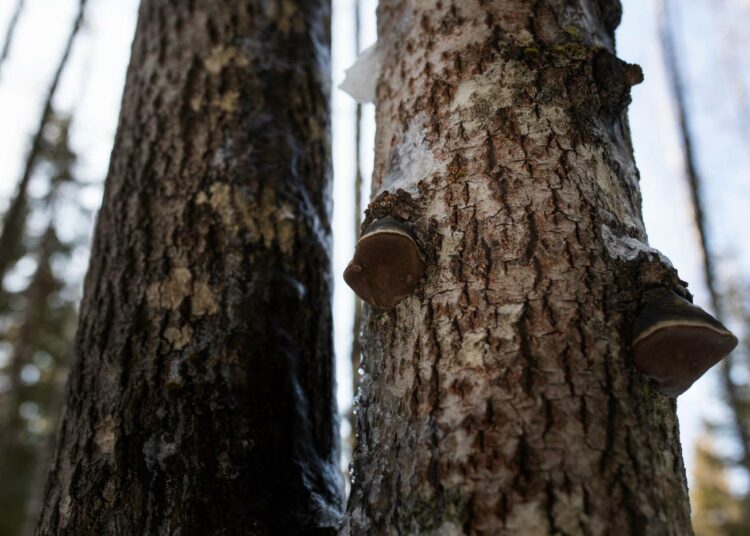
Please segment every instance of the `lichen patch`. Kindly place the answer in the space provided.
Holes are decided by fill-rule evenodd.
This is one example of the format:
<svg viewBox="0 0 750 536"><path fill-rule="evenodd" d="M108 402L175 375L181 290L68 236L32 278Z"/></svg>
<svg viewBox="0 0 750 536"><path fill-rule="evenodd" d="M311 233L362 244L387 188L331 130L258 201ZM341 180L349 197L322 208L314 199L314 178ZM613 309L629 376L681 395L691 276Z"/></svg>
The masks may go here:
<svg viewBox="0 0 750 536"><path fill-rule="evenodd" d="M185 297L190 294L192 275L190 271L186 268L174 268L167 279L163 281L151 284L147 291L147 301L151 307L158 308L176 310L180 305Z"/></svg>
<svg viewBox="0 0 750 536"><path fill-rule="evenodd" d="M204 281L194 281L192 274L187 268L174 268L167 279L152 284L148 287L146 295L149 306L153 308L172 310L177 310L186 298L191 297L192 316L199 316L215 314L219 311L217 299L209 284ZM182 347L186 344L192 334L184 328L168 328L165 332L165 338L174 345Z"/></svg>
<svg viewBox="0 0 750 536"><path fill-rule="evenodd" d="M230 228L235 228L236 226L234 215L234 208L232 203L231 188L227 183L217 183L211 184L210 191L209 204L220 216L224 225Z"/></svg>
<svg viewBox="0 0 750 536"><path fill-rule="evenodd" d="M245 67L249 65L249 58L236 48L232 47L216 46L211 50L209 54L204 60L204 65L207 71L213 74L218 74L227 66L232 64L241 67Z"/></svg>
<svg viewBox="0 0 750 536"><path fill-rule="evenodd" d="M191 326L175 327L173 326L166 329L164 333L164 337L170 344L174 350L179 350L185 347L190 342L193 332Z"/></svg>
<svg viewBox="0 0 750 536"><path fill-rule="evenodd" d="M230 113L236 111L240 95L239 91L229 91L216 98L212 101L212 105L221 110L225 112Z"/></svg>
<svg viewBox="0 0 750 536"><path fill-rule="evenodd" d="M194 287L191 299L192 313L195 316L212 315L218 313L219 309L218 303L215 295L208 284L204 282L198 282Z"/></svg>
<svg viewBox="0 0 750 536"><path fill-rule="evenodd" d="M94 437L94 442L100 453L107 454L113 453L116 440L114 421L111 417L106 417L101 424L96 425L96 431Z"/></svg>

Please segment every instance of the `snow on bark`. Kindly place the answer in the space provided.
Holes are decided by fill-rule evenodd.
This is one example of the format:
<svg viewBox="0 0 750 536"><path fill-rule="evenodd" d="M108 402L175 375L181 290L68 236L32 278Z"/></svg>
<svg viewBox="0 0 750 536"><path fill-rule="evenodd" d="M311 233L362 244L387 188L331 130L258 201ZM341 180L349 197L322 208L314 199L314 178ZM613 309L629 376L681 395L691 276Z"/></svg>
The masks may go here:
<svg viewBox="0 0 750 536"><path fill-rule="evenodd" d="M378 79L380 74L381 62L381 56L377 41L361 53L356 60L345 72L345 80L339 85L339 89L343 90L359 103L374 103Z"/></svg>
<svg viewBox="0 0 750 536"><path fill-rule="evenodd" d="M602 237L608 253L613 258L628 261L636 260L641 253L645 253L647 256L659 261L669 268L673 268L671 261L660 251L637 239L626 235L622 236L616 236L606 224L602 224L601 229L602 233Z"/></svg>

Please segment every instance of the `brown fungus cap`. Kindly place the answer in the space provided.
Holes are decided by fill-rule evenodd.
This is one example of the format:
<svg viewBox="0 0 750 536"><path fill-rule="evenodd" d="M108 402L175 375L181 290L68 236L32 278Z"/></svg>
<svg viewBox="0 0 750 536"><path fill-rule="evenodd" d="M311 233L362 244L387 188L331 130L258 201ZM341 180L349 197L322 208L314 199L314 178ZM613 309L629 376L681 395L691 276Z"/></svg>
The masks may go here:
<svg viewBox="0 0 750 536"><path fill-rule="evenodd" d="M417 244L408 225L391 217L386 217L372 223L356 244L354 256L344 272L344 278L346 282L362 300L379 309L389 309L401 300L413 293L425 270L425 264Z"/></svg>
<svg viewBox="0 0 750 536"><path fill-rule="evenodd" d="M635 322L632 352L635 365L640 371L657 381L660 392L677 397L684 392L711 367L732 351L738 343L737 338L724 326L701 308L690 303L667 289L653 289L644 294L644 305Z"/></svg>

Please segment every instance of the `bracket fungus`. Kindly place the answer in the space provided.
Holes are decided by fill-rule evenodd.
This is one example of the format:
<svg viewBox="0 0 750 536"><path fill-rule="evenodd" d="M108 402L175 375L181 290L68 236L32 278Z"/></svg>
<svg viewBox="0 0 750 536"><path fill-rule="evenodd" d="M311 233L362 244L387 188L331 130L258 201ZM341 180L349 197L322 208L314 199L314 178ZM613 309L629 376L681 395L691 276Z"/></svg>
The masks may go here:
<svg viewBox="0 0 750 536"><path fill-rule="evenodd" d="M721 323L705 311L665 288L648 290L643 297L643 306L634 324L634 337L631 349L635 365L640 371L656 381L661 392L671 396L678 396L684 392L711 367L732 351L738 343L737 338Z"/></svg>
<svg viewBox="0 0 750 536"><path fill-rule="evenodd" d="M356 244L354 256L344 272L344 280L362 300L379 309L389 309L406 297L413 293L425 270L425 264L422 254L409 225L390 217L385 217L372 223Z"/></svg>

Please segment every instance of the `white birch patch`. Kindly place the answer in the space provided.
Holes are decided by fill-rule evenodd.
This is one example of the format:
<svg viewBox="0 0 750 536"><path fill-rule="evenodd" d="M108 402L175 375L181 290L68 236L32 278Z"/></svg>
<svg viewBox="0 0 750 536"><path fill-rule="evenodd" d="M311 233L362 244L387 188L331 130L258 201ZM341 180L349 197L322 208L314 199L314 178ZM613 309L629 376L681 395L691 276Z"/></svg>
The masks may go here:
<svg viewBox="0 0 750 536"><path fill-rule="evenodd" d="M645 253L650 257L654 257L671 269L673 266L670 260L662 253L658 250L635 238L628 236L616 236L606 224L602 224L602 236L605 246L610 257L628 262L636 259L640 253Z"/></svg>
<svg viewBox="0 0 750 536"><path fill-rule="evenodd" d="M429 147L422 124L424 118L419 114L414 120L395 149L395 153L392 159L390 169L383 179L377 194L387 190L393 192L400 189L418 197L419 193L417 185L422 180L430 176L437 171L436 161L432 151Z"/></svg>
<svg viewBox="0 0 750 536"><path fill-rule="evenodd" d="M377 42L361 52L356 61L349 68L345 70L345 79L338 87L360 103L375 103L377 85L381 69L382 53Z"/></svg>
<svg viewBox="0 0 750 536"><path fill-rule="evenodd" d="M456 362L468 367L482 367L484 360L484 356L489 347L486 341L487 335L485 331L466 332L462 338L461 347L456 356Z"/></svg>
<svg viewBox="0 0 750 536"><path fill-rule="evenodd" d="M626 191L627 187L613 170L611 164L607 162L603 148L586 144L577 145L575 152L568 152L569 163L576 173L586 177L587 181L593 178L597 187L596 193L602 210L612 215L630 229L634 229L640 234L646 233L638 213ZM632 174L627 176L627 181L632 181L633 168L625 172Z"/></svg>

